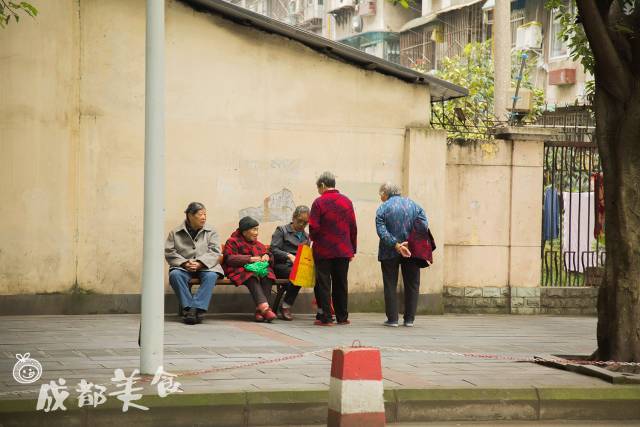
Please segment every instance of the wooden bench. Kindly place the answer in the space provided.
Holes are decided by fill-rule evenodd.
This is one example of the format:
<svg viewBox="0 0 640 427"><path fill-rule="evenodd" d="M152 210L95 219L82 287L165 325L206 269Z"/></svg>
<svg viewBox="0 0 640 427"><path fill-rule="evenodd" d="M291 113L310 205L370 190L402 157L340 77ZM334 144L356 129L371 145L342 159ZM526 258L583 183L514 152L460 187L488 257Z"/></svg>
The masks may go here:
<svg viewBox="0 0 640 427"><path fill-rule="evenodd" d="M290 283L288 279L276 279L275 283L277 290L275 294L276 295L274 301L272 305L270 304L274 312L279 308L280 302L286 290L286 285ZM221 278L216 281L216 286L225 285L230 285L235 286L229 279L225 278ZM200 280L197 278L192 278L189 282L189 288L192 293L192 286L200 286ZM182 315L183 308L178 298L178 316Z"/></svg>
<svg viewBox="0 0 640 427"><path fill-rule="evenodd" d="M279 307L282 298L286 290L286 286L290 283L288 279L276 279L275 284L277 289L276 294L274 301L272 305L270 305L275 313ZM224 285L228 285L235 286L233 282L226 278L219 278L216 282L216 286ZM192 290L193 286L199 286L201 281L197 278L192 278L189 282L189 289L192 294ZM182 316L183 312L183 308L181 305L179 298L178 299L178 316ZM223 256L221 256L218 263L222 264L223 260ZM269 245L265 245L267 251L271 250ZM224 250L224 245L222 245L220 250Z"/></svg>

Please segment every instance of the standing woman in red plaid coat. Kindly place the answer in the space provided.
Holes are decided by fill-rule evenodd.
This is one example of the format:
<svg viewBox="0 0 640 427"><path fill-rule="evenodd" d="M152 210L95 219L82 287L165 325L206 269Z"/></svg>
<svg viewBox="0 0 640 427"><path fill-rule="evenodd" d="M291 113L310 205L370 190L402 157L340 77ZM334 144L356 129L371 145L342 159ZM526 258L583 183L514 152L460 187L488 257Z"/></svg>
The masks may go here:
<svg viewBox="0 0 640 427"><path fill-rule="evenodd" d="M355 214L351 200L339 192L336 188L335 176L330 172L323 172L317 180L316 184L320 196L312 204L309 220L309 231L316 270L316 297L319 307L316 325L325 326L333 325L333 320L331 316L331 300L332 298L337 322L340 326L349 324L348 315L348 274L349 264L357 251L357 230Z"/></svg>
<svg viewBox="0 0 640 427"><path fill-rule="evenodd" d="M238 229L234 231L225 244L223 252L223 268L226 276L237 286L244 285L248 288L256 306L255 321L260 322L266 321L270 322L277 317L269 305L268 298L271 293L271 288L276 277L272 269L273 261L265 246L258 240L259 222L248 216L240 219ZM262 261L269 261L268 273L266 277L259 278L252 272L245 269L244 265Z"/></svg>

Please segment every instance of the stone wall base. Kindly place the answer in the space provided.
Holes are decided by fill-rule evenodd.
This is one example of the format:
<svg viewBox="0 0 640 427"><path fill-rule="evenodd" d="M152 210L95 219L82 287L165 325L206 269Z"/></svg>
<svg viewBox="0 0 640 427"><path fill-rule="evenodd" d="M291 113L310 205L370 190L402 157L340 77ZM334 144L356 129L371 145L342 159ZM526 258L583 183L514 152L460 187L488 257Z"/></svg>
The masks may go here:
<svg viewBox="0 0 640 427"><path fill-rule="evenodd" d="M86 314L135 314L140 313L141 300L139 294L64 294L9 295L0 295L0 315L53 315ZM254 307L251 297L246 289L238 290L220 290L215 288L210 305L210 313L253 313ZM374 312L385 313L383 291L378 292L354 292L349 294L349 312ZM443 314L443 299L441 294L420 294L417 314ZM315 313L315 308L312 304L313 292L300 292L292 309L293 313L306 314ZM177 299L174 294L166 293L165 298L165 314L177 313ZM402 312L403 293L399 293L400 312Z"/></svg>
<svg viewBox="0 0 640 427"><path fill-rule="evenodd" d="M545 314L562 315L597 315L597 307L598 287L565 287L563 288L541 288L541 306L544 310Z"/></svg>
<svg viewBox="0 0 640 427"><path fill-rule="evenodd" d="M534 288L523 288L513 287L509 288L487 287L480 288L474 287L445 287L443 293L445 313L492 314L541 314L564 315L597 315L597 296L598 288L587 287L546 288L542 287Z"/></svg>

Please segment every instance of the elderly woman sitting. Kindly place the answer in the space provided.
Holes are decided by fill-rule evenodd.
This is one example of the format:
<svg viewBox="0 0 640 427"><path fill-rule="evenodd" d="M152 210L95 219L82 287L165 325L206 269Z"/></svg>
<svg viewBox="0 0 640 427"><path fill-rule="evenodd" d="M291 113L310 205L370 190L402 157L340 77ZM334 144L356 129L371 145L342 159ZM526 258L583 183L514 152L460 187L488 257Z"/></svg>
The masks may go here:
<svg viewBox="0 0 640 427"><path fill-rule="evenodd" d="M272 261L265 246L258 240L259 222L248 216L240 219L238 229L234 231L225 244L223 252L223 268L226 275L236 286L245 285L249 290L256 306L255 317L256 322L271 321L276 318L276 314L271 310L268 301L272 286L276 277L271 267ZM270 263L265 277L259 277L254 272L247 270L244 266L261 261Z"/></svg>
<svg viewBox="0 0 640 427"><path fill-rule="evenodd" d="M296 253L299 245L304 244L308 244L309 239L305 229L309 220L309 207L302 205L296 207L293 214L292 221L288 224L277 227L272 236L271 245L270 249L274 256L275 260L274 270L277 278L288 279L292 269ZM293 317L290 310L301 288L289 282L281 307L277 307L283 320L292 321Z"/></svg>

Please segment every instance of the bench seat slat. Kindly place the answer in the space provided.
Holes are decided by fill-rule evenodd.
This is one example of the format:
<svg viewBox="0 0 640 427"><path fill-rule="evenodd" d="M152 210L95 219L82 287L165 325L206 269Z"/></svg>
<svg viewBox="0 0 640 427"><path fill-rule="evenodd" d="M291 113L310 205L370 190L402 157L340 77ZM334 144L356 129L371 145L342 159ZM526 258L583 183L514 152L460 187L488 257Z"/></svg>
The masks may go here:
<svg viewBox="0 0 640 427"><path fill-rule="evenodd" d="M233 285L233 282L231 281L227 278L222 278L224 279L219 279L216 281L216 285ZM199 285L201 281L197 278L191 278L189 282L189 286L195 285ZM286 284L289 282L288 279L276 279L275 282L277 284Z"/></svg>

